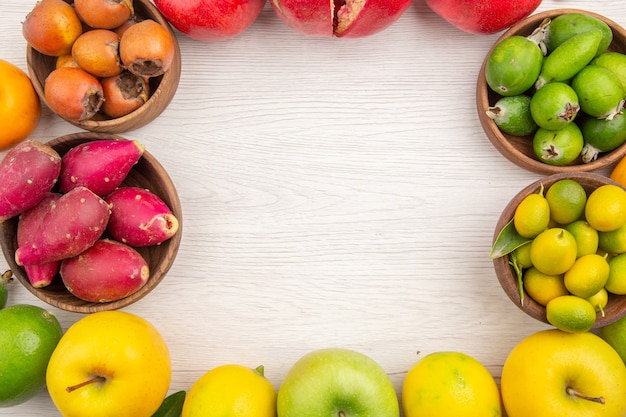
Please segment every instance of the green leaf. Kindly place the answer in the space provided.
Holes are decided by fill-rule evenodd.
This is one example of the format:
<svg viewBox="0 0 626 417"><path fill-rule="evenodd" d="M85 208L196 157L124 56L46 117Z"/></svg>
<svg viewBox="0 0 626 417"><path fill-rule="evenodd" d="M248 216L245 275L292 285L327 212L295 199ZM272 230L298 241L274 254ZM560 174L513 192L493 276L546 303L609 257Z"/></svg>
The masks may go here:
<svg viewBox="0 0 626 417"><path fill-rule="evenodd" d="M183 404L186 396L186 391L179 391L172 394L164 399L161 405L157 410L151 417L180 417L182 413Z"/></svg>
<svg viewBox="0 0 626 417"><path fill-rule="evenodd" d="M506 255L512 252L519 247L532 240L523 237L518 234L514 227L513 220L511 220L504 226L498 235L492 247L490 254L490 259L495 259Z"/></svg>
<svg viewBox="0 0 626 417"><path fill-rule="evenodd" d="M518 262L517 256L517 252L513 252L510 257L509 263L513 268L516 274L517 279L520 298L520 305L524 306L524 298L523 275L523 271Z"/></svg>

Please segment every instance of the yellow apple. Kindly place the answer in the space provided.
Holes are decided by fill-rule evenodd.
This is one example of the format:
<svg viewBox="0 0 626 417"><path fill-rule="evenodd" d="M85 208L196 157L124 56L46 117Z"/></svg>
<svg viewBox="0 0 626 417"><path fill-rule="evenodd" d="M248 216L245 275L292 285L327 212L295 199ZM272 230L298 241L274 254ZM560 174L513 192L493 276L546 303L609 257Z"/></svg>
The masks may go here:
<svg viewBox="0 0 626 417"><path fill-rule="evenodd" d="M597 417L624 417L626 413L626 367L615 350L597 335L588 332L578 333L570 333L555 329L534 332L515 346L506 359L501 376L501 391L504 406L508 417L562 417L566 416Z"/></svg>
<svg viewBox="0 0 626 417"><path fill-rule="evenodd" d="M67 330L51 356L47 369L46 382L51 398L63 417L150 417L158 408L167 394L171 379L171 363L167 345L154 326L144 319L133 314L119 311L105 311L91 314L80 319Z"/></svg>

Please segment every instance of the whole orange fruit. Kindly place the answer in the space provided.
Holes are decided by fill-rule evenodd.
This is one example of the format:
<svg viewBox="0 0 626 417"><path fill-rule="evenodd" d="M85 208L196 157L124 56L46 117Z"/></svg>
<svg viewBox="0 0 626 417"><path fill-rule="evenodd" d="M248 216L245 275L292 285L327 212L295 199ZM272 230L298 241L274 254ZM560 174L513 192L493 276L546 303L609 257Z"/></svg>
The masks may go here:
<svg viewBox="0 0 626 417"><path fill-rule="evenodd" d="M0 151L7 149L11 147L27 137L35 128L39 121L41 113L40 101L28 75L19 68L11 63L4 60L0 59L0 127Z"/></svg>

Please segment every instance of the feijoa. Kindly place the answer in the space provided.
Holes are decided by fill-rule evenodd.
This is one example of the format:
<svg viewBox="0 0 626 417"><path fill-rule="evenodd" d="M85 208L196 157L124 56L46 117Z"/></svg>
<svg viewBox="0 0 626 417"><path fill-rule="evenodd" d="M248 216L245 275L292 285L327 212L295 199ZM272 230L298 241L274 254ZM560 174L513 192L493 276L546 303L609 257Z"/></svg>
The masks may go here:
<svg viewBox="0 0 626 417"><path fill-rule="evenodd" d="M621 82L626 96L626 55L618 52L606 52L596 57L591 63L608 69L612 71L619 78Z"/></svg>
<svg viewBox="0 0 626 417"><path fill-rule="evenodd" d="M566 40L544 59L542 67L535 86L538 90L548 83L558 81L565 81L570 79L591 62L595 55L599 44L602 38L602 33L598 30L591 30L576 35Z"/></svg>
<svg viewBox="0 0 626 417"><path fill-rule="evenodd" d="M532 97L530 104L530 109L532 117L538 126L548 130L557 130L563 128L574 120L579 111L580 107L576 93L568 84L561 82L553 82L546 85L537 91Z"/></svg>
<svg viewBox="0 0 626 417"><path fill-rule="evenodd" d="M532 134L536 131L538 127L531 115L530 110L530 105L531 97L524 95L516 95L518 96L502 97L494 105L487 110L487 115L494 120L495 123L502 132L515 136L527 136Z"/></svg>
<svg viewBox="0 0 626 417"><path fill-rule="evenodd" d="M570 123L563 128L555 131L539 128L533 138L533 149L537 157L540 161L550 165L559 166L567 165L575 161L580 154L584 145L583 135L576 123Z"/></svg>
<svg viewBox="0 0 626 417"><path fill-rule="evenodd" d="M485 67L485 75L488 86L494 91L502 96L512 96L519 95L523 93L533 86L541 70L543 59L543 54L537 43L534 41L522 36L515 35L505 39L495 46L488 58Z"/></svg>
<svg viewBox="0 0 626 417"><path fill-rule="evenodd" d="M606 51L613 39L613 34L611 28L603 21L593 16L582 13L565 13L552 19L547 30L546 43L549 52L553 51L564 42L568 39L578 34L592 30L598 30L602 33L602 38L597 48L596 56Z"/></svg>
<svg viewBox="0 0 626 417"><path fill-rule="evenodd" d="M611 119L620 111L623 104L624 92L621 82L617 76L611 71L605 68L592 64L585 67L573 78L571 85L579 99L581 110L587 114L595 117Z"/></svg>
<svg viewBox="0 0 626 417"><path fill-rule="evenodd" d="M600 152L610 152L626 142L626 116L620 112L610 120L587 116L581 118L579 124L585 143L582 152L582 161L586 163L596 160Z"/></svg>

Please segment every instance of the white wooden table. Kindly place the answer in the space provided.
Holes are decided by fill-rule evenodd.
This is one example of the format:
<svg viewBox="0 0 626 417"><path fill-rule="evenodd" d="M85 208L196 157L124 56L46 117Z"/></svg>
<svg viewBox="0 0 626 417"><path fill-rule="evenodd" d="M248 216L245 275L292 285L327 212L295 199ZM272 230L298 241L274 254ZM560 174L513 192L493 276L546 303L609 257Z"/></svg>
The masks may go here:
<svg viewBox="0 0 626 417"><path fill-rule="evenodd" d="M488 141L478 122L474 98L477 75L485 55L499 35L481 36L463 33L432 13L422 0L417 0L395 25L376 35L358 40L307 38L284 26L268 5L257 21L242 36L220 43L200 43L177 33L182 52L182 76L176 96L161 116L145 127L123 135L143 142L168 170L177 187L184 214L183 236L177 259L160 287L126 310L152 321L169 344L174 369L170 392L189 388L205 371L222 364L265 365L266 375L278 389L287 370L301 355L322 347L346 347L371 355L390 374L399 394L405 373L419 359L415 354L457 349L478 358L498 379L507 354L520 339L547 326L531 319L510 302L499 285L488 256L494 227L501 211L518 190L541 177L516 166L499 154ZM26 69L21 23L35 2L0 0L0 57ZM626 10L621 2L545 0L537 11L572 7L598 12L626 26ZM0 411L0 416L26 417L59 415L45 392L25 404ZM44 141L80 130L44 109L40 124L31 137ZM17 282L11 288L10 304L25 303L46 306ZM83 316L49 307L65 329ZM8 269L5 259L0 259L0 270Z"/></svg>

